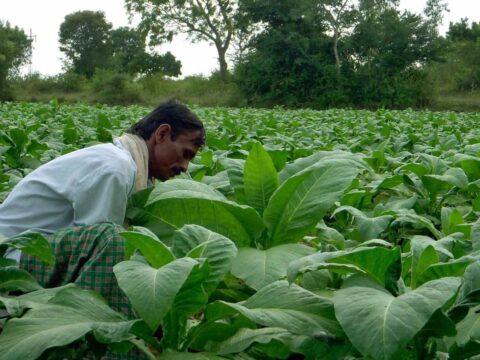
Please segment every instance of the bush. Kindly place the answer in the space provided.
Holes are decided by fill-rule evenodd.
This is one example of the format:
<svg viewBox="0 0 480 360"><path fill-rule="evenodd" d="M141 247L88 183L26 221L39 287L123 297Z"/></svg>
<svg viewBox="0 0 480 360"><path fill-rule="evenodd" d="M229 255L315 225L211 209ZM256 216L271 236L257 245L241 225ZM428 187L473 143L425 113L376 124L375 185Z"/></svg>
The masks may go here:
<svg viewBox="0 0 480 360"><path fill-rule="evenodd" d="M97 69L93 78L92 79L92 89L96 97L96 101L101 103L113 105L127 105L141 102L141 89L139 85L134 82L131 76L124 74L119 74L109 70Z"/></svg>
<svg viewBox="0 0 480 360"><path fill-rule="evenodd" d="M188 104L203 106L245 106L237 88L233 82L223 83L216 72L209 77L197 76L190 76L181 80L170 79L160 74L156 74L136 79L132 75L118 74L111 70L97 69L96 74L91 80L71 72L49 77L42 76L38 73L16 78L12 83L15 101L34 101L48 102L54 97L63 102L74 103L72 102L102 103L116 105L142 104L151 106L169 98L175 97Z"/></svg>
<svg viewBox="0 0 480 360"><path fill-rule="evenodd" d="M32 93L44 93L65 92L69 93L82 91L86 83L86 79L82 76L69 72L53 76L43 76L38 73L28 74L13 81L14 86L19 90Z"/></svg>
<svg viewBox="0 0 480 360"><path fill-rule="evenodd" d="M77 92L82 90L86 84L87 80L85 77L72 72L66 72L68 73L61 74L56 76L56 81L57 89L61 91L70 92Z"/></svg>
<svg viewBox="0 0 480 360"><path fill-rule="evenodd" d="M149 76L142 78L139 82L143 89L144 99L148 104L153 105L163 100L174 97L188 104L195 104L201 106L240 106L244 104L236 86L231 80L226 83L222 83L218 75L214 73L209 78L201 76L189 76L180 80L172 80L158 74Z"/></svg>

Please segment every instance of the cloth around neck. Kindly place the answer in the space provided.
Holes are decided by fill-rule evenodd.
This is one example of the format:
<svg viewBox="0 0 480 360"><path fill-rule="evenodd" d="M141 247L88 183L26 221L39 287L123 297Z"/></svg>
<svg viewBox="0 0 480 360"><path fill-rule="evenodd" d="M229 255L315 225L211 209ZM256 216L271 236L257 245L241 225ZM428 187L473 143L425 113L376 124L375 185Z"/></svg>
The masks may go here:
<svg viewBox="0 0 480 360"><path fill-rule="evenodd" d="M135 181L135 192L145 189L148 185L148 150L147 145L144 139L136 135L127 133L118 138L118 139L122 145L131 155L136 165L137 169Z"/></svg>

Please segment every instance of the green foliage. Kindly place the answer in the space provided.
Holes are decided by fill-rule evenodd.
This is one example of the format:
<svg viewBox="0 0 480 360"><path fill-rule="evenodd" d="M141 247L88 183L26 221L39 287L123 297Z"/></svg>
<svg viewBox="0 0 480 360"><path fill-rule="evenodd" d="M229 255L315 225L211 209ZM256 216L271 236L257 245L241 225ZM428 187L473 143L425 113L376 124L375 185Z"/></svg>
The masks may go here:
<svg viewBox="0 0 480 360"><path fill-rule="evenodd" d="M480 354L479 318L480 270L480 200L480 156L478 114L464 114L382 110L375 112L349 110L299 111L210 108L194 108L207 125L208 143L193 161L188 173L133 196L127 213L132 227L121 234L125 237L125 260L113 268L121 288L131 301L139 318L129 321L112 310L96 294L71 286L44 290L27 272L18 269L13 260L0 260L0 305L3 317L0 330L0 359L66 356L74 358L101 357L107 352L127 353L135 347L151 359L220 359L224 357L244 359L347 359L364 357L374 359L426 359L444 357L459 359ZM0 188L4 197L16 182L36 164L90 143L115 136L149 111L142 107L66 106L53 99L48 105L4 103L0 108ZM51 263L52 257L46 239L35 234L0 241L1 256L9 245Z"/></svg>
<svg viewBox="0 0 480 360"><path fill-rule="evenodd" d="M126 27L121 27L111 31L110 33L112 45L113 55L112 61L116 69L121 73L135 74L140 72L137 64L138 62L138 58L142 56L145 52L145 39L139 31Z"/></svg>
<svg viewBox="0 0 480 360"><path fill-rule="evenodd" d="M280 3L265 0L247 3L244 9L251 21L265 23L264 29L250 44L250 50L240 61L236 68L236 80L241 90L251 104L264 106L279 104L291 107L310 107L317 108L350 106L376 108L380 107L403 108L410 106L425 106L431 101L430 86L424 66L437 59L440 45L437 32L433 31L431 19L398 10L396 5L389 2L361 2L357 9L354 4L326 2L320 6L309 0L294 0ZM350 36L341 36L347 29Z"/></svg>
<svg viewBox="0 0 480 360"><path fill-rule="evenodd" d="M17 27L12 27L8 22L4 23L0 21L0 100L11 100L12 94L8 84L7 83L7 77L15 74L19 70L21 65L25 64L31 56L31 39L28 38L24 31Z"/></svg>
<svg viewBox="0 0 480 360"><path fill-rule="evenodd" d="M61 290L47 301L30 301L26 307L30 309L25 315L20 318L9 321L2 331L0 341L1 359L15 359L19 357L26 359L36 359L46 350L53 347L61 347L69 344L89 333L93 335L92 349L95 342L100 343L118 343L131 340L135 337L129 332L136 321L128 321L108 307L99 296L92 292L72 287Z"/></svg>
<svg viewBox="0 0 480 360"><path fill-rule="evenodd" d="M153 54L148 54L145 50L146 45L145 40L145 36L139 31L135 29L124 27L112 30L110 34L113 52L111 61L114 67L118 72L132 75L139 74L148 75L158 73L168 76L177 76L181 74L181 63L169 52L163 55Z"/></svg>
<svg viewBox="0 0 480 360"><path fill-rule="evenodd" d="M98 102L106 104L116 105L125 105L138 103L140 101L139 86L132 82L131 76L119 73L109 70L98 69L92 79L92 89L95 93Z"/></svg>
<svg viewBox="0 0 480 360"><path fill-rule="evenodd" d="M253 289L258 290L265 286L282 278L287 275L285 263L288 264L295 260L311 254L313 250L306 246L298 244L285 244L272 247L266 250L262 250L251 248L240 248L238 254L233 263L231 271L233 275L242 280Z"/></svg>
<svg viewBox="0 0 480 360"><path fill-rule="evenodd" d="M357 349L365 356L377 359L391 359L427 324L432 315L454 296L460 284L460 280L456 278L446 278L430 282L415 290L396 297L375 284L352 278L345 287L337 292L334 297L335 307L335 312L339 322L349 338Z"/></svg>
<svg viewBox="0 0 480 360"><path fill-rule="evenodd" d="M251 43L252 51L248 52L240 61L235 70L235 79L241 91L251 104L262 106L271 106L275 104L296 107L302 106L309 107L343 106L345 100L338 82L335 60L331 52L331 44L329 39L321 33L324 29L321 23L303 14L309 14L308 5L312 2L304 1L295 1L281 2L261 1L252 3L245 8L249 16L256 22L267 22L266 30L255 38Z"/></svg>
<svg viewBox="0 0 480 360"><path fill-rule="evenodd" d="M478 39L480 39L480 28L479 24L475 22L470 23L466 18L456 23L451 23L444 40L444 49L440 61L432 65L429 70L429 76L440 93L439 102L443 108L447 107L455 110L460 107L465 110L476 110L478 102L478 91L480 88L480 75L477 64L477 59L480 54L480 48Z"/></svg>
<svg viewBox="0 0 480 360"><path fill-rule="evenodd" d="M236 22L238 7L237 1L227 0L215 2L207 1L195 1L189 0L180 2L173 0L162 1L140 0L126 0L126 7L130 14L140 14L140 22L139 27L142 32L149 33L151 42L155 44L171 40L174 35L184 33L194 41L203 40L215 45L218 55L220 76L222 81L226 81L227 71L226 53L236 35L239 28Z"/></svg>
<svg viewBox="0 0 480 360"><path fill-rule="evenodd" d="M455 75L456 84L459 90L470 91L474 91L480 89L480 72L477 65L477 60L480 55L480 24L473 22L469 27L467 19L463 19L458 23L451 23L447 36L449 43L449 52L448 61L454 63L457 67Z"/></svg>
<svg viewBox="0 0 480 360"><path fill-rule="evenodd" d="M209 77L197 76L188 76L180 80L169 79L159 74L155 74L146 76L139 80L142 87L143 97L148 104L155 104L163 99L167 99L173 96L186 103L204 106L238 106L243 104L243 100L238 90L233 82L222 83L217 73Z"/></svg>
<svg viewBox="0 0 480 360"><path fill-rule="evenodd" d="M64 22L61 24L59 34L60 50L64 52L75 73L91 78L94 73L96 68L103 68L107 67L112 51L109 35L112 25L106 21L104 13L99 11L95 12L91 11L79 11L66 16Z"/></svg>
<svg viewBox="0 0 480 360"><path fill-rule="evenodd" d="M86 85L86 78L73 72L66 72L66 73L53 76L43 76L38 73L29 74L21 78L16 78L12 83L16 89L17 94L19 90L33 94L44 93L49 93L57 91L63 93L75 93L83 90Z"/></svg>
<svg viewBox="0 0 480 360"><path fill-rule="evenodd" d="M380 13L375 17L365 14L357 25L351 39L352 45L352 56L355 60L351 62L354 84L351 88L351 98L356 105L369 104L374 107L405 107L413 105L426 105L430 100L428 94L429 86L423 66L437 59L439 48L437 38L432 36L428 22L418 15L407 13L400 14L398 10L389 9Z"/></svg>

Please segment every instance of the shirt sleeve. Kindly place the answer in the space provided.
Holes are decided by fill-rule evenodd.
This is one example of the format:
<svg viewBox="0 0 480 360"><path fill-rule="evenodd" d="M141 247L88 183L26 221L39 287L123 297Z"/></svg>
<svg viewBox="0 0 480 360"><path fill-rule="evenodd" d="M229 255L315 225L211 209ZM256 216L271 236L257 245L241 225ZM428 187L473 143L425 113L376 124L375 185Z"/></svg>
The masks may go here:
<svg viewBox="0 0 480 360"><path fill-rule="evenodd" d="M124 220L129 193L131 189L132 182L128 175L118 171L109 171L103 170L84 178L77 183L77 188L73 197L72 202L74 214L74 225L90 225L101 222L112 222L122 225Z"/></svg>

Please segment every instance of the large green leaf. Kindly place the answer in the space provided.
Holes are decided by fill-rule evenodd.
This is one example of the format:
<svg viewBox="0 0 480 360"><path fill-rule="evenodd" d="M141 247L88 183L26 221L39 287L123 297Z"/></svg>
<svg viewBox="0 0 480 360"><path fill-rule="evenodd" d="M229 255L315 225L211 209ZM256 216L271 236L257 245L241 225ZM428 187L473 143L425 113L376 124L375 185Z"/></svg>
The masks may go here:
<svg viewBox="0 0 480 360"><path fill-rule="evenodd" d="M255 328L256 324L249 319L241 315L236 313L236 311L220 303L216 302L208 305L205 310L202 323L193 328L188 334L188 348L197 351L208 351L215 352L215 351L220 343L235 335L236 332L243 328ZM233 316L227 320L223 318Z"/></svg>
<svg viewBox="0 0 480 360"><path fill-rule="evenodd" d="M0 360L36 359L47 349L66 345L82 338L85 334L92 332L99 342L112 343L132 340L133 336L128 333L135 321L126 321L123 316L109 308L99 296L92 292L74 287L68 287L57 293L47 304L36 307L20 318L11 320L7 322L0 337Z"/></svg>
<svg viewBox="0 0 480 360"><path fill-rule="evenodd" d="M115 265L114 272L120 287L124 291L138 315L149 325L152 330L156 330L171 307L177 294L190 274L193 268L198 262L190 258L181 258L173 261L158 269L155 269L143 263L135 261L125 261Z"/></svg>
<svg viewBox="0 0 480 360"><path fill-rule="evenodd" d="M288 278L290 282L294 281L298 274L323 268L350 270L354 272L360 272L369 276L382 286L387 286L391 282L397 280L400 273L400 258L401 256L399 248L389 249L381 247L360 247L350 251L326 252L319 252L292 262L288 269ZM345 264L347 267L340 266Z"/></svg>
<svg viewBox="0 0 480 360"><path fill-rule="evenodd" d="M255 322L263 326L283 328L295 334L311 336L320 333L326 333L332 335L341 335L342 332L334 316L332 302L328 299L324 298L306 290L294 284L290 285L285 281L277 281L266 286L244 302L238 303L234 303L220 302L223 304L235 310Z"/></svg>
<svg viewBox="0 0 480 360"><path fill-rule="evenodd" d="M221 234L232 240L239 246L248 246L251 241L259 236L264 227L261 219L258 214L253 208L230 201L217 191L204 184L189 180L176 179L159 184L152 192L146 204L146 210L154 217L173 226L178 229L187 224L195 224L203 226L213 231Z"/></svg>
<svg viewBox="0 0 480 360"><path fill-rule="evenodd" d="M424 271L419 278L419 282L422 283L436 279L440 279L444 277L448 277L455 276L462 277L464 273L466 268L472 263L480 259L478 256L468 255L458 259L454 259L444 263L436 263L429 266Z"/></svg>
<svg viewBox="0 0 480 360"><path fill-rule="evenodd" d="M46 304L60 292L67 288L74 287L76 286L71 283L64 286L46 289L37 290L18 296L12 296L4 297L0 296L0 303L3 303L7 310L11 316L21 316L24 310L36 308L45 304Z"/></svg>
<svg viewBox="0 0 480 360"><path fill-rule="evenodd" d="M424 153L421 153L419 157L420 162L426 167L429 174L443 174L447 171L449 170L447 162L443 159L440 158L440 157Z"/></svg>
<svg viewBox="0 0 480 360"><path fill-rule="evenodd" d="M147 228L151 231L165 243L170 246L171 241L171 237L176 229L175 226L166 222L160 217L150 211L146 206L147 201L154 188L149 186L147 189L135 193L129 197L126 215L127 222L131 225L135 225L138 227L143 227Z"/></svg>
<svg viewBox="0 0 480 360"><path fill-rule="evenodd" d="M444 235L449 235L459 231L457 226L464 224L463 216L460 210L455 208L451 208L443 207L441 210L441 228Z"/></svg>
<svg viewBox="0 0 480 360"><path fill-rule="evenodd" d="M463 169L470 179L475 180L480 178L480 158L475 156L468 155L462 154L455 154L454 159L455 165L459 165Z"/></svg>
<svg viewBox="0 0 480 360"><path fill-rule="evenodd" d="M6 267L0 267L0 292L18 291L27 292L42 289L42 288L31 274L24 270L20 269L16 266L10 266Z"/></svg>
<svg viewBox="0 0 480 360"><path fill-rule="evenodd" d="M422 181L427 189L432 193L436 194L437 192L448 190L454 186L463 189L467 188L468 184L468 179L464 171L460 168L450 168L442 175L429 174L422 177Z"/></svg>
<svg viewBox="0 0 480 360"><path fill-rule="evenodd" d="M292 163L287 164L284 169L280 172L279 176L281 184L288 179L298 173L322 160L329 159L346 159L352 162L352 166L362 168L369 169L368 165L362 160L362 155L340 150L336 150L332 151L319 151L310 156L297 159Z"/></svg>
<svg viewBox="0 0 480 360"><path fill-rule="evenodd" d="M455 338L455 343L460 347L464 347L468 345L476 345L477 352L474 354L470 354L470 356L474 355L478 355L478 351L480 351L480 306L475 306L470 308L468 314L462 321L457 324L457 334ZM460 358L462 359L469 358L469 356L461 357L456 356L455 358Z"/></svg>
<svg viewBox="0 0 480 360"><path fill-rule="evenodd" d="M355 219L357 227L356 228L360 235L362 241L365 241L377 238L382 232L386 230L393 219L393 216L389 215L385 215L374 217L369 217L360 210L350 206L342 206L337 208L333 214L334 215L342 211L346 211L352 215Z"/></svg>
<svg viewBox="0 0 480 360"><path fill-rule="evenodd" d="M175 258L169 248L159 240L139 232L129 231L119 233L126 241L125 245L126 251L126 258L128 259L132 256L135 249L139 250L153 267L159 268L174 260Z"/></svg>
<svg viewBox="0 0 480 360"><path fill-rule="evenodd" d="M396 225L402 225L403 223L407 223L411 224L415 226L423 227L427 229L438 239L442 238L443 235L428 218L417 214L413 209L409 210L401 209L395 212L395 220L391 224L392 227Z"/></svg>
<svg viewBox="0 0 480 360"><path fill-rule="evenodd" d="M242 352L255 343L260 343L265 344L275 340L282 342L289 342L294 341L295 336L286 330L281 328L267 327L268 328L254 329L241 329L234 335L220 344L217 353L221 355L225 355Z"/></svg>
<svg viewBox="0 0 480 360"><path fill-rule="evenodd" d="M163 335L163 341L167 346L175 349L180 348L184 335L187 330L187 322L188 318L197 314L207 304L209 295L205 288L209 277L210 269L207 262L205 262L193 267L188 277L176 295L170 310L166 315L162 323Z"/></svg>
<svg viewBox="0 0 480 360"><path fill-rule="evenodd" d="M223 157L224 158L219 159L219 163L224 167L227 172L230 184L234 192L235 198L236 201L241 204L246 204L246 202L244 187L244 170L245 160L241 159L235 159Z"/></svg>
<svg viewBox="0 0 480 360"><path fill-rule="evenodd" d="M19 249L23 252L30 255L35 256L41 260L49 265L53 265L55 261L52 249L48 241L42 234L38 233L29 233L6 239L7 238L0 239L0 245L6 245L14 248Z"/></svg>
<svg viewBox="0 0 480 360"><path fill-rule="evenodd" d="M258 290L267 285L286 276L289 263L295 260L313 253L314 251L312 248L298 244L283 244L266 250L262 250L251 248L240 248L236 257L233 262L232 270L231 271L233 275L243 280L249 286L256 290Z"/></svg>
<svg viewBox="0 0 480 360"><path fill-rule="evenodd" d="M218 284L231 269L233 261L237 254L237 249L232 241L224 236L197 225L186 225L176 232L173 238L173 251L177 257L187 256L193 258L206 258L210 268L210 273L207 281L203 284L207 293L211 294Z"/></svg>
<svg viewBox="0 0 480 360"><path fill-rule="evenodd" d="M226 171L221 171L212 176L204 176L201 182L209 186L209 187L218 191L225 195L229 195L235 191L231 186L228 172Z"/></svg>
<svg viewBox="0 0 480 360"><path fill-rule="evenodd" d="M272 196L264 214L264 221L269 231L270 238L266 247L298 241L312 229L340 197L342 193L346 190L358 173L358 169L352 165L351 161L340 159L336 160L323 160L304 170L299 172L284 182Z"/></svg>
<svg viewBox="0 0 480 360"><path fill-rule="evenodd" d="M411 287L416 289L417 285L417 281L420 285L419 279L423 272L431 265L439 262L439 256L436 249L438 247L437 242L427 237L423 236L414 236L411 241L412 262L411 271Z"/></svg>
<svg viewBox="0 0 480 360"><path fill-rule="evenodd" d="M429 282L414 290L397 297L393 295L373 282L369 287L354 285L337 291L334 296L335 312L338 320L352 343L364 356L376 359L390 359L418 333L428 322L432 315L454 296L460 284L460 278L444 278Z"/></svg>
<svg viewBox="0 0 480 360"><path fill-rule="evenodd" d="M262 214L268 203L272 194L277 188L279 184L278 175L272 160L268 154L260 143L255 143L252 148L246 161L244 171L244 189L247 203L254 208L261 214Z"/></svg>
<svg viewBox="0 0 480 360"><path fill-rule="evenodd" d="M464 312L468 311L468 307L475 306L480 304L480 262L477 261L469 265L466 269L464 273L462 285L460 288L459 293L456 300L453 311L458 312ZM461 317L462 315L458 315Z"/></svg>

